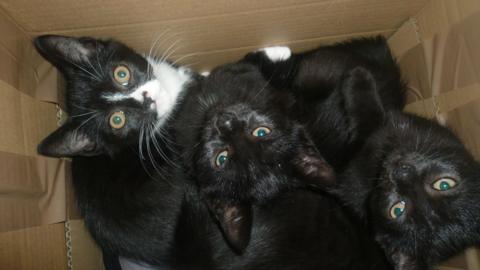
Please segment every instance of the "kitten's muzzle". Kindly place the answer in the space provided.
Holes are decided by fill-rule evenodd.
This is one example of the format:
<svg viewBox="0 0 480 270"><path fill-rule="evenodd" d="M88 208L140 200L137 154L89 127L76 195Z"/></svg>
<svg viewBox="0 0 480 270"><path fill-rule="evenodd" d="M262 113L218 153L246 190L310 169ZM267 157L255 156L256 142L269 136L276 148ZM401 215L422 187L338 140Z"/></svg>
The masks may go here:
<svg viewBox="0 0 480 270"><path fill-rule="evenodd" d="M409 164L400 164L394 168L392 172L392 177L401 181L406 181L416 176L416 170L414 166Z"/></svg>

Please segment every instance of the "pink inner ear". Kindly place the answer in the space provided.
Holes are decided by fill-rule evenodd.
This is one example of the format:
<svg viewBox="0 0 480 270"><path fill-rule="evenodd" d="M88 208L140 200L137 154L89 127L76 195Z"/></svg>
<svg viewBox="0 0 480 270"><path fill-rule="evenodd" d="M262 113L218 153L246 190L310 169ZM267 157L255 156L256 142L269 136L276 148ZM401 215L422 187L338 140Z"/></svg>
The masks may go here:
<svg viewBox="0 0 480 270"><path fill-rule="evenodd" d="M300 153L294 162L297 168L300 172L304 178L301 180L305 180L309 185L313 185L319 187L329 186L334 184L335 176L333 169L326 162L323 158L309 153Z"/></svg>
<svg viewBox="0 0 480 270"><path fill-rule="evenodd" d="M217 201L216 200L215 206L215 214L220 224L220 226L228 244L237 252L241 255L249 244L251 231L252 223L252 213L251 206L242 204L230 205Z"/></svg>

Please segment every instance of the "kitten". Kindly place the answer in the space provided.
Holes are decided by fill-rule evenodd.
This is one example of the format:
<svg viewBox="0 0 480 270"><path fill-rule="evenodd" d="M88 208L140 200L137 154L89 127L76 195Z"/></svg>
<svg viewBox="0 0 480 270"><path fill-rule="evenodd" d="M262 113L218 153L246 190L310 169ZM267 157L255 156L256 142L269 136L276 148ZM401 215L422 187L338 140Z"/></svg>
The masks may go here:
<svg viewBox="0 0 480 270"><path fill-rule="evenodd" d="M389 54L383 53L391 58L381 65L376 62L364 59L346 51L333 50L328 48L312 55L294 55L295 60L283 58L279 68L267 58L261 63L263 53L252 53L238 63L218 68L204 80L202 86L207 94L199 99L199 103L190 105L200 109L193 115L200 115L205 119L194 119L192 123L203 127L201 134L193 136L190 143L192 149L198 144L198 149L189 160L195 165L193 174L197 176L200 189L229 243L236 251L241 252L248 244L251 220L251 204L264 204L285 190L308 186L324 187L333 184L333 172L320 153L326 153L328 160L338 167L344 164L348 153L355 150L367 134L383 121L384 109L382 102L394 109L402 106L403 100L383 99L379 93L396 92L400 98L403 85L392 83L399 74L384 78L382 67L395 63ZM328 72L324 68L312 75L309 69L298 68L311 64L320 60L332 63ZM303 82L296 79L309 77L310 85L328 84L330 88L326 87L315 92L311 89L304 89ZM311 140L300 123L304 124L315 140ZM384 46L383 40L372 40L376 46ZM280 88L282 84L295 89L275 89L272 85ZM270 70L270 82L262 77ZM287 76L282 75L281 70L288 71ZM295 86L290 80L294 80L300 86ZM389 89L390 84L397 87L393 90ZM321 151L316 151L315 142ZM188 119L180 123L189 123ZM363 63L356 67L355 63ZM301 171L296 175L291 173Z"/></svg>
<svg viewBox="0 0 480 270"><path fill-rule="evenodd" d="M170 167L176 167L176 154L168 136L172 121L179 109L179 104L196 82L197 76L186 69L140 55L123 44L113 40L100 40L86 37L80 38L49 35L36 38L33 42L39 53L62 73L66 80L66 110L69 116L65 123L41 142L38 147L38 153L54 157L73 157L72 164L73 183L79 209L91 234L102 249L111 254L115 254L153 264L160 264L172 240L176 228L171 224L181 207L184 191L181 185L164 184L171 181L175 173Z"/></svg>
<svg viewBox="0 0 480 270"><path fill-rule="evenodd" d="M344 79L334 74L348 72L351 66L363 66L371 69L381 102L376 105L384 108L370 117L360 116L358 128L368 123L362 136L355 136L357 143L356 151L345 151L344 166L339 166L328 152L333 150L333 157L337 157L338 145L333 142L334 149L327 147L333 144L322 136L312 136L321 152L333 165L338 174L337 186L329 189L357 215L367 222L387 255L397 269L427 269L472 245L478 245L480 229L475 217L480 209L476 206L475 195L480 186L477 182L480 167L451 131L431 121L400 112L404 102L404 86L399 71L383 38L357 40L325 47L307 53L292 55L288 48L282 47L267 48L248 55L245 60L258 65L266 77L272 78L270 83L279 87L290 86L299 99L312 99L311 92L329 92L333 85L341 83ZM319 129L334 133L335 128L325 128L326 121L313 121L318 115L307 115L305 122L315 123L306 129L314 135ZM314 101L320 108L330 111L320 100L328 100L330 96L321 94L320 98ZM343 129L343 134L355 134L355 129ZM351 59L363 59L363 62L350 63ZM338 133L339 142L346 142ZM324 71L335 67L330 73ZM335 59L329 58L336 55Z"/></svg>
<svg viewBox="0 0 480 270"><path fill-rule="evenodd" d="M480 213L478 194L480 190L480 166L451 131L435 122L408 114L398 112L389 114L386 123L369 138L360 152L355 155L345 171L339 178L339 186L333 191L360 216L367 220L374 231L375 237L397 269L428 269L471 246L480 244L480 224L478 220Z"/></svg>
<svg viewBox="0 0 480 270"><path fill-rule="evenodd" d="M187 69L173 66L167 62L141 56L126 46L116 41L104 41L86 37L81 38L47 35L36 38L34 42L38 52L55 66L66 77L67 99L66 109L70 115L64 125L40 144L39 153L56 157L91 156L106 152L112 156L124 148L139 145L138 139L147 139L151 133L157 132L165 126L190 82L194 80L195 75Z"/></svg>
<svg viewBox="0 0 480 270"><path fill-rule="evenodd" d="M105 252L163 269L381 269L385 269L384 259L371 244L347 215L337 209L338 204L330 198L303 191L285 192L274 198L268 204L252 205L252 218L250 244L242 256L238 256L225 241L224 237L210 217L210 210L205 206L203 195L198 192L194 177L184 171L183 157L180 157L184 135L195 137L199 125L182 125L181 118L204 119L205 115L196 114L197 108L188 105L198 103L198 97L206 94L199 84L203 80L194 76L183 87L178 101L167 120L161 124L162 116L157 110L163 101L150 101L152 95L147 89L143 100L139 97L123 98L139 91L136 83L147 82L162 85L163 79L158 79L151 82L146 61L132 50L115 41L103 41L86 38L74 38L50 36L36 39L36 46L45 58L57 66L67 79L67 112L71 115L67 122L39 145L40 153L51 156L72 156L73 183L80 210L91 235ZM174 142L159 146L176 165L159 161L157 170L145 170L140 150L151 147L156 151L149 151L156 160L163 161L165 157L158 153L155 140L167 134ZM100 84L94 74L97 64L96 60L103 64L104 78ZM148 123L157 133L142 136L142 130ZM180 81L184 78L180 69L171 66L170 71L178 75ZM312 164L328 173L328 166L322 162ZM129 71L117 70L119 64L125 65ZM127 90L121 87L126 82Z"/></svg>
<svg viewBox="0 0 480 270"><path fill-rule="evenodd" d="M402 80L400 71L390 51L386 40L382 37L355 39L349 41L321 47L303 53L293 54L288 47L274 47L266 48L247 54L242 61L256 65L271 85L279 89L285 89L293 94L295 98L295 106L290 113L307 129L319 150L328 162L337 170L341 170L349 160L351 153L357 150L363 139L381 123L383 118L383 111L400 110L405 106L405 84ZM344 94L341 89L346 88L353 81L346 79L356 77L358 82L364 81L366 85L353 87L365 93L361 94L353 92Z"/></svg>
<svg viewBox="0 0 480 270"><path fill-rule="evenodd" d="M278 95L276 90L270 87L256 67L249 64L230 64L215 69L201 84L202 91L196 99L186 106L198 109L194 112L178 119L179 130L192 130L191 132L177 135L182 145L186 145L186 164L193 164L190 170L198 181L200 191L223 232L227 241L237 252L242 253L249 241L252 222L252 205L263 205L285 190L312 185L333 183L334 178L333 171L316 149L302 126L288 118L285 114L291 100L291 95Z"/></svg>

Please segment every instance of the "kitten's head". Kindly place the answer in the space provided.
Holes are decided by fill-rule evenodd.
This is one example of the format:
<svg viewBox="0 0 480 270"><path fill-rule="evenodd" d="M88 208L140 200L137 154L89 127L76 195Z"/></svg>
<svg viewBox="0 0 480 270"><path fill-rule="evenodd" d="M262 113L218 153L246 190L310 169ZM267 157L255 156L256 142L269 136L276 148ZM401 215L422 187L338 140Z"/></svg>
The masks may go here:
<svg viewBox="0 0 480 270"><path fill-rule="evenodd" d="M274 197L285 189L309 185L320 186L331 184L334 180L333 171L317 150L302 126L287 117L288 97L272 89L254 66L239 64L232 64L213 71L205 80L202 86L204 95L199 97L199 107L206 108L205 116L200 135L200 142L194 157L196 175L200 189L210 209L219 223L227 240L236 251L241 252L248 244L252 219L252 204L262 204Z"/></svg>
<svg viewBox="0 0 480 270"><path fill-rule="evenodd" d="M480 244L480 228L478 218L480 214L480 167L452 132L446 128L426 119L404 115L392 116L386 128L370 140L380 149L377 159L377 179L369 201L369 208L375 227L376 237L399 269L421 269L444 260L470 246Z"/></svg>
<svg viewBox="0 0 480 270"><path fill-rule="evenodd" d="M181 68L176 68L168 63L141 56L124 44L111 40L106 41L85 37L81 38L47 35L38 37L34 41L37 51L63 74L66 80L67 111L69 116L65 124L45 139L39 146L39 152L44 155L57 157L82 156L91 156L101 154L113 155L119 149L137 145L140 138L150 136L154 131L163 126L171 113L184 86L191 79L188 71Z"/></svg>

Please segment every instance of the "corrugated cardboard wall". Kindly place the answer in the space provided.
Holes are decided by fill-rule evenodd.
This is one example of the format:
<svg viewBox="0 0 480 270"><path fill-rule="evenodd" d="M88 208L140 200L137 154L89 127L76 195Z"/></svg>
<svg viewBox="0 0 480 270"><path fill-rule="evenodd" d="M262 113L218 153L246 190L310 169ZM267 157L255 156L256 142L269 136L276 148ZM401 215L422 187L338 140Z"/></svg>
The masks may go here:
<svg viewBox="0 0 480 270"><path fill-rule="evenodd" d="M478 109L479 96L479 39L471 25L478 24L479 0L324 0L242 1L226 0L195 1L191 0L84 1L80 2L57 0L2 0L0 4L0 100L0 129L0 229L0 269L66 269L74 265L75 269L101 269L100 257L81 224L76 213L72 212L72 197L68 177L68 161L39 157L34 150L38 141L57 126L59 111L53 103L62 103L62 94L56 91L61 85L61 81L56 71L35 53L30 43L30 37L43 33L52 33L116 38L143 52L148 52L152 46L157 55L164 54L201 71L223 63L237 59L247 52L266 45L287 44L297 51L355 36L379 34L390 36L390 43L411 83L409 110L444 121L454 128L478 158L480 155ZM448 263L458 269L477 270L479 266L475 250Z"/></svg>
<svg viewBox="0 0 480 270"><path fill-rule="evenodd" d="M480 1L471 0L455 1L441 0L443 1L429 1L419 14L407 21L389 40L391 46L397 56L405 76L409 82L409 103L406 107L408 111L436 120L452 128L478 160L480 156L480 35L478 28L480 24ZM466 250L465 256L459 256L444 264L447 266L471 270L476 270L480 269L477 249Z"/></svg>

